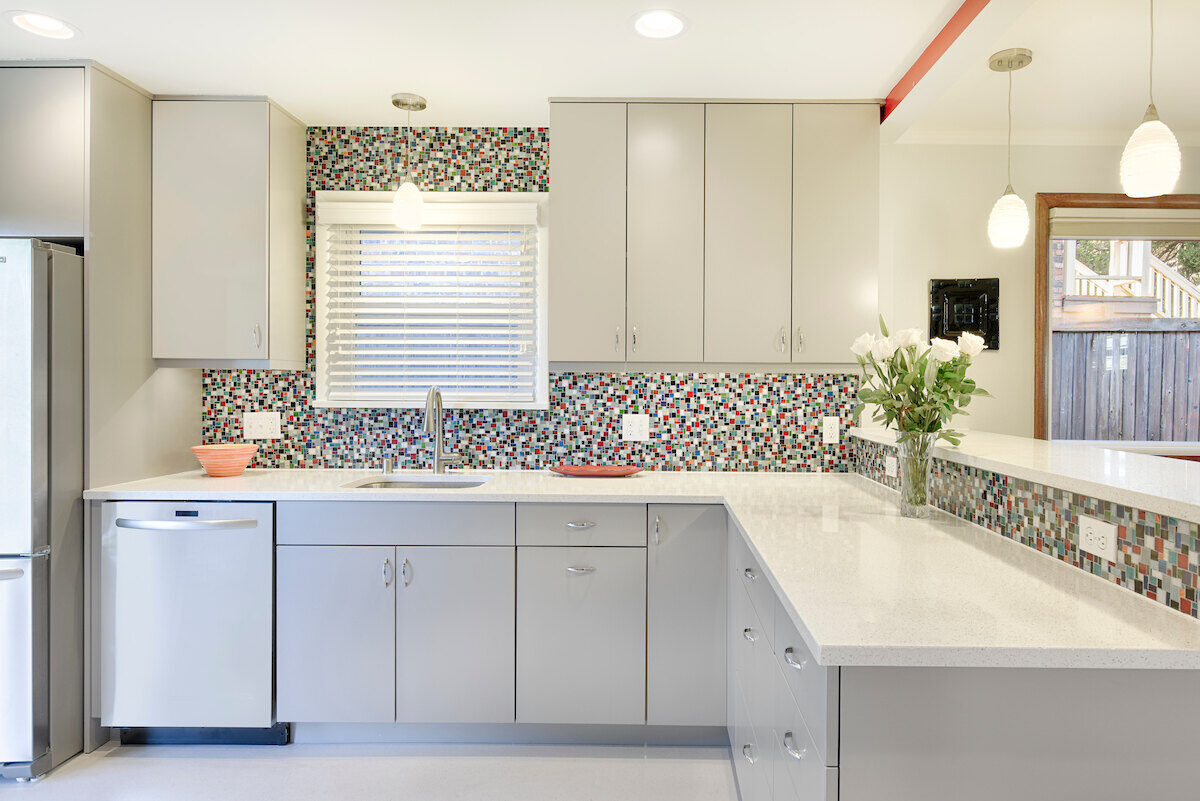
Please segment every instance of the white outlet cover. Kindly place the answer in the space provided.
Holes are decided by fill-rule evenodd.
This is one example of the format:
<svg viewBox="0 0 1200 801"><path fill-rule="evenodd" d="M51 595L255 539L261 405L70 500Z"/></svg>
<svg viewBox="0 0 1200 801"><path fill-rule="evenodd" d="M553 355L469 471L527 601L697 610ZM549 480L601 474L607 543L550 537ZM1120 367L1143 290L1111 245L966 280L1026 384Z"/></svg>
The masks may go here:
<svg viewBox="0 0 1200 801"><path fill-rule="evenodd" d="M1107 560L1113 563L1117 562L1117 525L1087 516L1079 516L1079 550Z"/></svg>
<svg viewBox="0 0 1200 801"><path fill-rule="evenodd" d="M278 439L282 437L281 426L281 416L279 412L267 411L269 412L245 412L243 416L243 435L245 440L258 439Z"/></svg>
<svg viewBox="0 0 1200 801"><path fill-rule="evenodd" d="M889 455L884 457L884 467L886 476L892 478L896 478L898 474L898 457Z"/></svg>
<svg viewBox="0 0 1200 801"><path fill-rule="evenodd" d="M623 441L647 441L649 437L649 424L650 418L648 414L634 413L622 414L621 422L622 436Z"/></svg>
<svg viewBox="0 0 1200 801"><path fill-rule="evenodd" d="M840 439L840 418L836 416L822 416L822 436L823 444L828 445L837 445Z"/></svg>

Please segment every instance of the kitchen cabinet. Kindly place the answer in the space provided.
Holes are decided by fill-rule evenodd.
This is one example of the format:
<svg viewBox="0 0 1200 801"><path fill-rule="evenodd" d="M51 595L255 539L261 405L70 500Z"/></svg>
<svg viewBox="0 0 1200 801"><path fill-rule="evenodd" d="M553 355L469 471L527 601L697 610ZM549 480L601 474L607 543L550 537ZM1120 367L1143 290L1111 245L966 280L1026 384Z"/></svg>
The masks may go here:
<svg viewBox="0 0 1200 801"><path fill-rule="evenodd" d="M781 363L789 361L791 277L792 106L788 104L709 104L706 113L704 260L705 264L704 359L711 362Z"/></svg>
<svg viewBox="0 0 1200 801"><path fill-rule="evenodd" d="M632 103L628 105L627 156L627 313L628 335L626 359L631 362L696 362L703 361L705 106L698 103Z"/></svg>
<svg viewBox="0 0 1200 801"><path fill-rule="evenodd" d="M222 100L182 98L157 100L153 103L153 252L153 354L156 359L178 361L196 366L303 369L305 358L305 205L306 133L303 125L271 102L262 99Z"/></svg>
<svg viewBox="0 0 1200 801"><path fill-rule="evenodd" d="M396 715L396 550L389 546L277 546L276 551L276 696L277 720L291 722L392 722Z"/></svg>
<svg viewBox="0 0 1200 801"><path fill-rule="evenodd" d="M396 600L396 720L400 722L441 723L446 722L510 722L514 720L516 564L514 547L401 547L397 549L398 577Z"/></svg>
<svg viewBox="0 0 1200 801"><path fill-rule="evenodd" d="M726 589L727 515L722 505L650 505L648 509L647 590L647 723L665 725L724 726L727 720L726 699Z"/></svg>
<svg viewBox="0 0 1200 801"><path fill-rule="evenodd" d="M558 103L551 104L550 174L553 216L549 296L549 352L551 361L622 361L626 358L625 326L626 280L626 103Z"/></svg>
<svg viewBox="0 0 1200 801"><path fill-rule="evenodd" d="M874 104L796 104L793 111L792 228L792 362L833 363L849 361L848 345L862 332L876 330L878 310L879 163L879 110Z"/></svg>
<svg viewBox="0 0 1200 801"><path fill-rule="evenodd" d="M523 723L636 724L645 723L646 659L646 549L634 547L558 547L518 546L517 639L517 721Z"/></svg>

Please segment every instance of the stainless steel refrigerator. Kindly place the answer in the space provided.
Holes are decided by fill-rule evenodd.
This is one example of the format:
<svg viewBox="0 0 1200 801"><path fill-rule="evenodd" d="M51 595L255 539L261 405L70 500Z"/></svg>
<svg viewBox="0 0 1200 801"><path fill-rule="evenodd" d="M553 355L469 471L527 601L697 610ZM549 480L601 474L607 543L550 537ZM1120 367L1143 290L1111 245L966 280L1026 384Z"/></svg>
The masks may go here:
<svg viewBox="0 0 1200 801"><path fill-rule="evenodd" d="M21 779L40 775L82 749L82 695L83 282L82 259L71 248L30 239L0 238L0 776Z"/></svg>

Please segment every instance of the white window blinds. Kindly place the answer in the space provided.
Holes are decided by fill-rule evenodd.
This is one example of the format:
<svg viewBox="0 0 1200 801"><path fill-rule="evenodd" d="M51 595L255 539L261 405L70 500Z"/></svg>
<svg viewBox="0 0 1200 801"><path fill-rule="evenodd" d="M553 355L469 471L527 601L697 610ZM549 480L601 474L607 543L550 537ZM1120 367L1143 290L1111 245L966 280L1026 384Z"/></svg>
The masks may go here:
<svg viewBox="0 0 1200 801"><path fill-rule="evenodd" d="M318 225L318 404L325 406L411 407L423 405L429 386L440 387L448 406L459 408L545 408L547 368L542 340L539 229L534 220L515 222L480 222L429 225L418 231L402 231L391 225L346 222ZM450 211L440 218L485 219L490 215L470 214L463 203L457 216Z"/></svg>

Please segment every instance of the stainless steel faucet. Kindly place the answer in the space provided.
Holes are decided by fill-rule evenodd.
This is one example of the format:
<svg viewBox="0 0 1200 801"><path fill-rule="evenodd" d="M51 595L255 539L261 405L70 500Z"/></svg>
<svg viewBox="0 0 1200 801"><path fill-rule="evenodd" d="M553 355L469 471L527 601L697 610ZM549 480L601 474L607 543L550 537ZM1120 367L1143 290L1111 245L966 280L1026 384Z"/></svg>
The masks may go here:
<svg viewBox="0 0 1200 801"><path fill-rule="evenodd" d="M437 386L431 386L426 401L423 426L423 431L434 436L432 463L432 469L435 474L444 473L446 464L463 464L464 460L463 455L456 453L449 453L444 450L444 437L443 424L444 420L442 396L440 390Z"/></svg>

